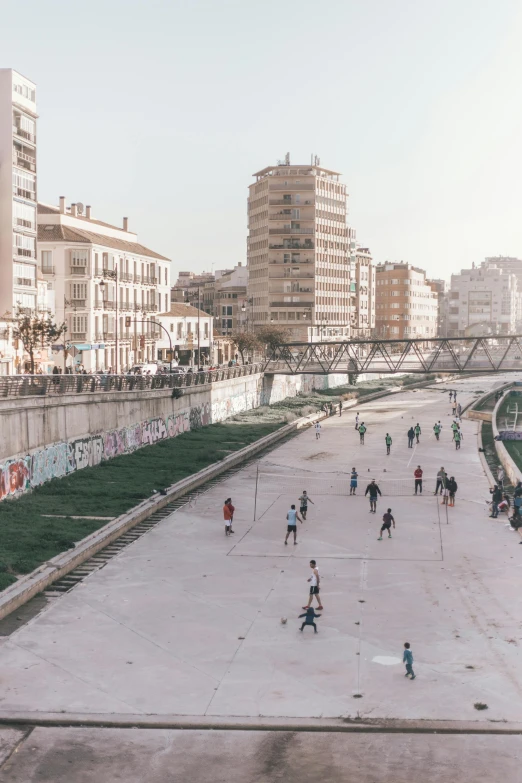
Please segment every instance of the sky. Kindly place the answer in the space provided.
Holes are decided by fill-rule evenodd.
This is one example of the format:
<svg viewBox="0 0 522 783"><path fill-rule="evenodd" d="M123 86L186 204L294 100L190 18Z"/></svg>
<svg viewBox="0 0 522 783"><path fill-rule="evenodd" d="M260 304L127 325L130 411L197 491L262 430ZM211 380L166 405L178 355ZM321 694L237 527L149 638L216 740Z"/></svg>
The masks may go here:
<svg viewBox="0 0 522 783"><path fill-rule="evenodd" d="M120 225L124 214L144 244L172 259L174 278L179 270L215 270L246 261L246 200L253 173L290 154L293 164L308 163L313 152L324 166L341 172L349 192L349 221L362 245L370 247L375 261L403 261L425 268L430 276L449 278L451 273L498 253L522 258L522 101L519 94L522 81L522 4L515 0L329 0L323 4L306 0L92 0L85 4L60 0L2 0L0 34L0 67L12 67L36 82L39 119L38 153L39 201L58 204L58 196L92 205L93 217Z"/></svg>

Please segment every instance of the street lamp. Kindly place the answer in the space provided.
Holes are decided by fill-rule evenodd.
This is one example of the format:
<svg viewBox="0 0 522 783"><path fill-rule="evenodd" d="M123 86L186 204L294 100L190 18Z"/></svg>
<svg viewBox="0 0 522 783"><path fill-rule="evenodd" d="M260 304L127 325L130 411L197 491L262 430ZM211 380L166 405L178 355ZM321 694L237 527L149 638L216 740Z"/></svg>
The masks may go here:
<svg viewBox="0 0 522 783"><path fill-rule="evenodd" d="M118 318L119 314L118 307L118 268L117 267L113 270L104 270L105 275L115 281L115 374L118 375L118 355L119 351L118 332ZM102 292L102 297L104 300L104 293L107 283L102 279L99 285Z"/></svg>

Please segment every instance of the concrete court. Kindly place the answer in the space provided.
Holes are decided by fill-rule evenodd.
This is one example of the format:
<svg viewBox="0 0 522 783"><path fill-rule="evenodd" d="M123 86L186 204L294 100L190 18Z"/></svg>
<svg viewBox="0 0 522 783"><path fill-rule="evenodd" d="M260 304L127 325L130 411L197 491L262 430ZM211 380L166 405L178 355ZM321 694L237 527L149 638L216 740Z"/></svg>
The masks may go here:
<svg viewBox="0 0 522 783"><path fill-rule="evenodd" d="M141 715L337 717L522 721L520 568L522 548L503 520L489 520L485 504L489 487L477 454L476 423L464 420L465 442L457 453L449 435L448 395L435 387L419 391L407 391L359 407L369 431L363 448L353 427L354 411L325 421L319 443L310 429L271 452L262 462L255 524L253 520L256 472L253 465L200 496L196 504L178 511L18 631L0 640L0 715L49 712ZM422 498L409 495L379 499L378 515L370 515L362 492L368 476L410 480L418 462L430 476L443 464L459 483L457 507L449 510L449 525L430 485ZM310 556L317 559L323 579L323 612L315 638L310 628L299 634L297 617L307 596ZM299 546L283 546L286 509L296 500L295 473L315 502L299 532ZM363 478L356 498L328 494L332 471L346 472L355 464ZM500 384L501 376L452 382L463 405L476 392ZM236 505L235 537L224 537L221 506L229 494ZM398 523L392 540L377 541L381 515L389 503ZM401 660L404 640L412 642L417 680L405 680ZM419 447L407 449L406 430L418 420L424 430ZM446 426L437 444L430 429L439 417ZM385 457L384 435L387 430L394 439L391 457ZM485 702L490 709L477 712L474 702Z"/></svg>
<svg viewBox="0 0 522 783"><path fill-rule="evenodd" d="M178 783L189 781L201 783L270 783L283 780L287 783L345 783L356 780L360 783L407 783L420 780L426 783L488 783L501 779L505 783L520 783L521 736L462 735L368 734L352 735L325 733L226 731L184 731L131 729L37 728L23 742L0 772L1 783L140 783Z"/></svg>

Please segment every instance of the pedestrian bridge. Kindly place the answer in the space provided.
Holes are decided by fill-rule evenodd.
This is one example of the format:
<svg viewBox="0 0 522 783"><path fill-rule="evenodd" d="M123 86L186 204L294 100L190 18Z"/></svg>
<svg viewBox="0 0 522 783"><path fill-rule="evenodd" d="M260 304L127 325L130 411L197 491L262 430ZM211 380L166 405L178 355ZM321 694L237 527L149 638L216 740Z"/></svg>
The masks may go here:
<svg viewBox="0 0 522 783"><path fill-rule="evenodd" d="M429 373L434 372L457 373L485 373L503 371L522 371L522 335L494 336L462 338L443 338L400 340L384 340L374 339L337 342L295 342L283 343L271 347L263 369L265 373L290 374L367 373Z"/></svg>

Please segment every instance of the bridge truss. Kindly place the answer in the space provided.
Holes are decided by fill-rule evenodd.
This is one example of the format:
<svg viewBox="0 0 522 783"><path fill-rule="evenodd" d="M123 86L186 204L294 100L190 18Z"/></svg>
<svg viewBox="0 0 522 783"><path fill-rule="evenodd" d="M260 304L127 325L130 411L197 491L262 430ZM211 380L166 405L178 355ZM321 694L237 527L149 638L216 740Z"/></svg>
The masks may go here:
<svg viewBox="0 0 522 783"><path fill-rule="evenodd" d="M463 338L441 338L398 340L384 340L374 339L339 342L296 342L284 343L271 347L263 371L291 374L364 373L430 373L434 372L457 373L512 371L522 371L522 335L507 335Z"/></svg>

